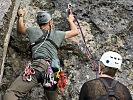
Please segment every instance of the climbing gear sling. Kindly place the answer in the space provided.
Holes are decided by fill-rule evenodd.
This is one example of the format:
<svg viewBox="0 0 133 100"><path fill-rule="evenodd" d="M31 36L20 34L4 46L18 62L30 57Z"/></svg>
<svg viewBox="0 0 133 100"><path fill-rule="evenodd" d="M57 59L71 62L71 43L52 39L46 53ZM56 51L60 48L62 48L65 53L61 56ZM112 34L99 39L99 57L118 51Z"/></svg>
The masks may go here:
<svg viewBox="0 0 133 100"><path fill-rule="evenodd" d="M49 62L47 60L47 66L48 64L46 71L45 77L46 81L44 85L42 86L51 87L57 83L55 80L54 75L54 73Z"/></svg>
<svg viewBox="0 0 133 100"><path fill-rule="evenodd" d="M27 81L31 82L30 81L32 80L32 76L30 76L35 74L35 70L31 67L31 62L27 62L29 63L26 65L26 67L23 72L22 79L22 80Z"/></svg>
<svg viewBox="0 0 133 100"><path fill-rule="evenodd" d="M37 65L33 63L33 65L30 63L32 62L28 62L28 64L27 64L25 69L24 69L22 77L23 81L28 81L29 83L32 79L32 75L36 75L35 76L37 79L38 83L41 83L44 88L53 88L57 87L55 86L56 84L59 89L59 92L62 93L64 92L64 88L66 87L66 81L67 83L66 79L67 80L66 76L60 67L58 68L58 72L54 72L52 68L50 63L50 59L46 58L44 59L43 60L43 61L46 65L47 63L47 68L45 72L45 75L44 75L39 71L35 69L31 68L33 67L31 66L35 66Z"/></svg>
<svg viewBox="0 0 133 100"><path fill-rule="evenodd" d="M47 70L46 71L46 75L45 73L46 77L45 75L46 80L45 84L42 86L48 87L52 87L56 84L57 84L57 88L58 87L60 91L58 92L63 93L64 91L65 86L66 88L66 81L67 83L66 79L67 80L66 76L60 67L57 73L56 71L55 74L52 69L52 68L48 62Z"/></svg>
<svg viewBox="0 0 133 100"><path fill-rule="evenodd" d="M58 72L56 74L56 78L58 78L58 81L57 86L60 90L60 93L63 93L64 91L65 86L66 88L67 79L64 73L61 68L60 68Z"/></svg>
<svg viewBox="0 0 133 100"><path fill-rule="evenodd" d="M43 85L45 89L50 88L52 88L50 90L55 88L57 86L55 86L56 84L59 89L59 92L62 93L64 92L64 88L66 87L66 80L67 80L66 76L62 70L63 69L59 68L58 72L53 72L53 70L49 63L48 62L47 71L46 69L45 79L46 79Z"/></svg>
<svg viewBox="0 0 133 100"><path fill-rule="evenodd" d="M116 99L116 100L120 100L115 94L115 89L117 82L116 80L113 80L110 86L109 85L106 80L102 78L98 78L101 82L102 83L103 83L104 88L105 86L106 94L103 95L98 98L97 100L109 100L110 97L112 97Z"/></svg>

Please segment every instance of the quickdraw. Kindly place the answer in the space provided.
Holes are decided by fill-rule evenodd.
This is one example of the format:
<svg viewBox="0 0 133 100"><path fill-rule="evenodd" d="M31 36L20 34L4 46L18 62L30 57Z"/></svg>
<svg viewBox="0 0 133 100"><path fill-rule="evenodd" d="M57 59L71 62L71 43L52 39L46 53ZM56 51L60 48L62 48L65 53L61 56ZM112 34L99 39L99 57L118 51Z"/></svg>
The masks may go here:
<svg viewBox="0 0 133 100"><path fill-rule="evenodd" d="M52 85L57 84L57 83L54 78L54 74L49 62L47 60L47 66L48 64L46 71L46 78L45 76L46 80L46 83L43 85L47 87L52 87Z"/></svg>
<svg viewBox="0 0 133 100"><path fill-rule="evenodd" d="M61 70L63 69L59 69L59 70L56 74L56 78L58 78L58 80L57 87L60 89L60 93L63 93L64 91L65 86L66 88L67 79L63 71Z"/></svg>
<svg viewBox="0 0 133 100"><path fill-rule="evenodd" d="M29 63L26 65L26 67L23 72L22 80L30 82L32 79L31 75L34 75L35 74L35 70L31 67L31 62L27 62Z"/></svg>
<svg viewBox="0 0 133 100"><path fill-rule="evenodd" d="M52 87L54 85L57 84L57 86L59 89L60 90L60 93L63 93L64 89L66 87L66 80L67 79L64 73L60 67L58 72L54 73L50 65L50 63L48 61L47 64L48 66L47 66L47 70L46 70L46 83L43 85L47 87ZM57 81L55 81L55 78L57 79ZM54 78L54 77L56 77Z"/></svg>
<svg viewBox="0 0 133 100"><path fill-rule="evenodd" d="M71 7L72 9L72 5L73 4L69 3L67 8L66 11L68 14L69 15L70 14L70 10L72 10Z"/></svg>

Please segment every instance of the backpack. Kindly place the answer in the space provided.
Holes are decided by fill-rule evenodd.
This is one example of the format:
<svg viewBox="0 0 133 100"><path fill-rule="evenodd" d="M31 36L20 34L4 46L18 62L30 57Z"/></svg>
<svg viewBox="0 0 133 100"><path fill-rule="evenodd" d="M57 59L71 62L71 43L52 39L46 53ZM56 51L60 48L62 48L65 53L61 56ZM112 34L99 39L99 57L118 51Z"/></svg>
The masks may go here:
<svg viewBox="0 0 133 100"><path fill-rule="evenodd" d="M115 100L120 100L115 94L115 87L118 81L114 80L112 82L110 86L109 85L105 79L101 78L98 79L103 83L103 84L106 90L106 94L103 95L98 98L97 100L109 100L110 96L111 97L115 98Z"/></svg>
<svg viewBox="0 0 133 100"><path fill-rule="evenodd" d="M33 56L35 53L40 47L44 42L45 41L49 41L58 51L58 47L59 48L53 40L49 39L51 31L51 28L48 32L48 30L42 30L43 33L41 37L38 38L35 42L31 43L29 47L29 51L31 52L30 55L32 59L33 60L37 59L37 58L33 58ZM32 52L32 48L38 44L41 43L37 49L36 49L34 53ZM39 57L39 58L43 58L44 57Z"/></svg>
<svg viewBox="0 0 133 100"><path fill-rule="evenodd" d="M45 39L45 41L49 41L57 50L58 48L58 47L55 42L54 44L54 40L53 42L51 39L49 39L51 31L50 29L50 31L46 30L42 30L43 34L40 38L39 38L33 43L31 43L30 48L31 51L31 48L40 43L44 41Z"/></svg>

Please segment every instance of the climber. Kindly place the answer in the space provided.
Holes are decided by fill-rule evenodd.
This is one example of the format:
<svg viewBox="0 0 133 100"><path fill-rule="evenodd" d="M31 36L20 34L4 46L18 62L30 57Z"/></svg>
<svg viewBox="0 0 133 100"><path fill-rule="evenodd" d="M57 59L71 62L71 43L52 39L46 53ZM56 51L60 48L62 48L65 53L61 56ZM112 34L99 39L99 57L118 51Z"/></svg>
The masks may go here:
<svg viewBox="0 0 133 100"><path fill-rule="evenodd" d="M105 53L104 53L101 58L100 61L99 68L100 74L100 78L94 79L84 83L82 87L81 88L79 98L79 100L132 100L131 94L130 93L126 86L125 86L119 82L115 80L114 80L113 76L114 77L117 71L117 70L121 70L121 67L122 59L121 55L115 52L109 51Z"/></svg>
<svg viewBox="0 0 133 100"><path fill-rule="evenodd" d="M70 30L68 31L59 31L54 29L53 24L53 20L49 12L47 11L39 11L37 14L37 22L40 28L33 27L31 28L26 28L23 21L24 19L24 10L20 8L19 10L18 8L18 20L17 27L20 34L27 34L28 37L31 44L32 60L32 62L30 62L27 64L25 69L21 75L14 81L6 92L5 96L5 100L17 100L24 97L32 88L38 85L38 83L40 83L44 86L44 90L48 100L59 100L58 97L58 93L56 92L57 88L57 82L55 77L54 79L55 73L55 72L60 71L57 69L60 69L60 65L59 60L57 55L57 51L64 39L67 39L78 35L78 31L76 26L74 22L74 18L71 10L70 13L67 18L68 21L70 25ZM65 79L64 74L61 73L61 74L64 80ZM43 79L47 78L46 79L46 80ZM63 81L66 82L66 81L67 80Z"/></svg>

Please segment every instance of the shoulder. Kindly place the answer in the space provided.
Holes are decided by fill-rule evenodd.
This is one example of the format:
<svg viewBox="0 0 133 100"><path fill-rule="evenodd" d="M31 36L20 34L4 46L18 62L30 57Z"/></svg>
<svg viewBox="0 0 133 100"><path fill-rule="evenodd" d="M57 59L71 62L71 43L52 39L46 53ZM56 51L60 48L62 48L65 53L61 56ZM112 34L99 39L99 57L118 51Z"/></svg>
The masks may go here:
<svg viewBox="0 0 133 100"><path fill-rule="evenodd" d="M54 32L58 34L65 34L65 31L55 30L51 30Z"/></svg>
<svg viewBox="0 0 133 100"><path fill-rule="evenodd" d="M123 100L132 100L132 99L129 89L127 88L128 87L123 84L119 82L117 82L116 86L116 90L115 88L117 94L121 96L120 97L126 98L124 99L120 99ZM121 92L120 93L120 91L121 91Z"/></svg>
<svg viewBox="0 0 133 100"><path fill-rule="evenodd" d="M51 30L51 31L53 35L53 36L57 37L57 38L62 40L63 39L65 38L65 33L66 35L65 31L55 30Z"/></svg>
<svg viewBox="0 0 133 100"><path fill-rule="evenodd" d="M116 85L116 88L121 89L125 91L129 91L129 89L127 88L128 87L118 81Z"/></svg>
<svg viewBox="0 0 133 100"><path fill-rule="evenodd" d="M84 83L83 85L86 86L99 84L101 82L97 79L92 79L94 80L90 80Z"/></svg>
<svg viewBox="0 0 133 100"><path fill-rule="evenodd" d="M117 82L117 86L127 89L127 87L123 84L118 81Z"/></svg>
<svg viewBox="0 0 133 100"><path fill-rule="evenodd" d="M41 31L41 29L36 27L30 27L26 29L26 32L32 32L37 31Z"/></svg>

